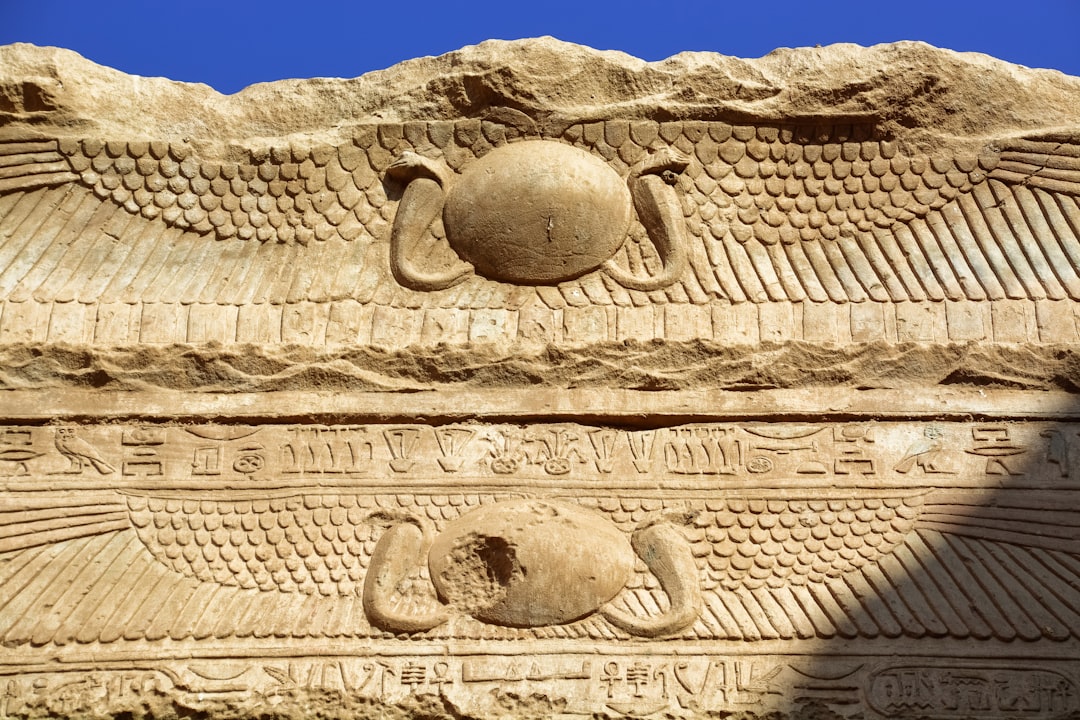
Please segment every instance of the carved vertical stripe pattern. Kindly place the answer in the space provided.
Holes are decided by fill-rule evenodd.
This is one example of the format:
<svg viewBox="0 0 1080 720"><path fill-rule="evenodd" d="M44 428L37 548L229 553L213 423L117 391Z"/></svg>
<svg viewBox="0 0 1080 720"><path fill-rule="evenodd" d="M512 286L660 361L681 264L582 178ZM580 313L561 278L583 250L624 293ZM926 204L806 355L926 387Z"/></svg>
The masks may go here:
<svg viewBox="0 0 1080 720"><path fill-rule="evenodd" d="M1037 495L1012 507L969 506L940 493L927 503L916 495L903 500L837 502L760 500L717 502L695 515L686 531L701 573L703 604L699 618L676 637L754 641L803 637L929 637L1068 640L1080 630L1080 604L1072 589L1080 576L1077 511L1043 509ZM170 638L271 636L306 637L379 637L358 611L359 591L375 541L396 515L401 497L288 496L267 500L198 501L129 495L123 504L83 506L69 500L43 498L4 513L0 554L0 635L8 645ZM595 616L557 628L514 629L457 617L417 638L617 637L622 633ZM648 617L666 613L669 599L641 564L612 607L626 614ZM397 588L400 609L431 607L434 600L424 567ZM419 516L437 528L474 506L442 504L418 505ZM609 516L629 534L641 512L620 509ZM640 508L641 502L623 501L625 507Z"/></svg>
<svg viewBox="0 0 1080 720"><path fill-rule="evenodd" d="M653 137L640 153L686 147L693 154L677 190L685 198L689 268L673 289L648 293L622 289L590 276L561 285L562 301L572 306L613 304L801 301L878 302L929 299L1080 298L1076 150L1080 144L1021 140L1003 142L998 165L993 155L981 165L968 158L906 157L870 126L837 126L827 135L806 134L800 127L715 126L722 142L674 123L634 122L663 128L664 133L632 132L631 137ZM482 156L493 146L482 136L452 148L415 147L389 125L360 129L351 145L238 150L242 161L203 160L185 146L29 138L0 142L0 156L21 162L4 168L0 225L5 231L0 293L9 300L182 303L325 302L349 298L395 307L507 307L518 288L477 278L458 288L422 294L396 286L375 247L385 242L396 201L387 198L380 176L391 154L407 150L435 153L435 160ZM630 268L656 270L656 256L636 223L616 261ZM604 141L574 125L553 138L605 156ZM450 258L438 221L420 252ZM1054 160L1044 167L1028 162L1032 146ZM293 262L284 264L280 244L301 247ZM621 174L630 168L617 154L607 160ZM371 131L384 140L368 145ZM456 133L458 144L474 136ZM56 174L57 162L71 169Z"/></svg>

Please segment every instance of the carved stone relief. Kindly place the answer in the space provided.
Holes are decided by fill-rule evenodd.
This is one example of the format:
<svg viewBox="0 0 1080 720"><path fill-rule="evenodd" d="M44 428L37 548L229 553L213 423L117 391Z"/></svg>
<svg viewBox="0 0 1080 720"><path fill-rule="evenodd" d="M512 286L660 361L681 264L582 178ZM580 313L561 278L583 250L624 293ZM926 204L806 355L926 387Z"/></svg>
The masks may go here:
<svg viewBox="0 0 1080 720"><path fill-rule="evenodd" d="M449 697L488 681L594 683L602 703L576 699L581 712L646 700L658 709L722 709L757 703L796 667L752 659L788 643L846 638L850 648L891 638L1043 642L1075 648L1080 516L1067 501L1079 490L1080 425L1039 422L757 422L693 423L643 430L565 424L155 425L10 426L4 433L2 633L9 663L48 646L78 650L144 642L256 641L256 647L292 647L314 637L334 639L333 681L322 670L275 667L260 682L335 683L385 701L396 697L381 672L408 693L431 684ZM886 716L923 701L962 715L1044 685L1050 707L1072 708L1075 677L1050 668L1004 682L992 663L978 668L886 665L865 676L865 702ZM426 647L431 643L559 640L569 643L556 657L412 661L401 666L346 660L352 652L368 657L374 641ZM575 643L623 643L634 637L655 639L654 656L573 659ZM138 682L204 689L217 671L179 683L174 669ZM689 641L705 660L662 660ZM727 660L699 643L742 643L726 650L748 660Z"/></svg>
<svg viewBox="0 0 1080 720"><path fill-rule="evenodd" d="M0 184L12 207L2 221L16 240L5 250L7 288L0 333L9 340L64 340L90 343L257 342L404 347L420 343L577 344L622 339L707 339L743 343L792 340L841 343L934 341L1075 342L1080 281L1080 136L1065 130L1002 137L969 151L911 152L873 122L814 124L622 121L558 124L512 138L495 122L461 120L391 125L360 124L348 142L334 147L283 138L279 147L222 149L231 160L204 158L190 145L45 136L36 130L7 129L0 137L0 154L10 166ZM135 241L129 252L108 251L110 238L123 227ZM545 185L556 167L566 173Z"/></svg>
<svg viewBox="0 0 1080 720"><path fill-rule="evenodd" d="M260 125L225 100L198 133L177 136L149 109L138 132L106 105L88 113L77 84L51 110L0 112L0 645L0 717L306 717L601 717L1068 718L1080 712L1080 417L1076 409L1080 231L1080 81L902 44L889 51L940 74L944 100L907 95L874 49L857 56L890 101L849 98L836 79L763 58L754 72L714 58L714 78L739 78L726 97L686 104L705 80L688 67L668 105L640 97L633 82L590 106L549 99L498 45L434 60L452 86L458 63L478 73L498 65L520 86L479 108L449 92L443 104L410 99L346 113L313 103ZM642 70L551 41L528 41L515 51L579 57L596 80ZM1012 88L1016 76L1031 85L1023 107L1004 117L976 88ZM848 59L849 48L792 51L821 69ZM18 70L42 62L31 48L0 48ZM422 71L397 68L395 78L429 88ZM836 105L798 96L801 77Z"/></svg>

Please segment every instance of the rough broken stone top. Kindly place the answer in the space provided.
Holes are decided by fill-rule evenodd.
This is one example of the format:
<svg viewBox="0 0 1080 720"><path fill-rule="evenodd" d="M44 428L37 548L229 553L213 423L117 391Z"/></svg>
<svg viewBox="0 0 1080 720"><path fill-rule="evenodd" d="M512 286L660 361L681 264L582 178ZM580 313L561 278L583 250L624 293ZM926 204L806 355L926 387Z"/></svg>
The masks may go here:
<svg viewBox="0 0 1080 720"><path fill-rule="evenodd" d="M978 53L955 53L914 41L865 48L850 44L777 50L760 59L743 59L702 52L681 53L661 62L646 62L620 52L603 52L549 38L514 41L489 41L438 57L419 58L353 79L285 80L251 86L229 97L203 85L132 76L95 64L68 50L17 44L0 48L0 77L5 89L2 110L12 119L29 119L26 114L43 113L61 125L91 127L103 135L149 137L165 140L255 138L301 133L327 134L344 123L449 120L478 116L492 106L514 107L534 116L558 115L576 119L627 118L671 119L737 117L778 120L802 116L874 116L902 125L961 136L994 134L1032 127L1074 124L1080 80L1055 71L1026 69Z"/></svg>

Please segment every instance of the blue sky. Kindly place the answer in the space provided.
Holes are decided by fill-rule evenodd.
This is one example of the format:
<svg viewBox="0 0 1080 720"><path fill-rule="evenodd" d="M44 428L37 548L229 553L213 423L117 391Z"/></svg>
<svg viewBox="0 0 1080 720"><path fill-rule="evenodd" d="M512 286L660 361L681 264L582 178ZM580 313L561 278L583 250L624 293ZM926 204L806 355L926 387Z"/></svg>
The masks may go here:
<svg viewBox="0 0 1080 720"><path fill-rule="evenodd" d="M19 41L72 48L93 61L135 74L206 83L228 94L252 83L290 77L352 77L421 55L436 55L489 38L509 39L548 35L602 49L617 49L651 61L685 50L706 50L744 57L758 57L775 48L846 42L868 45L898 40L922 40L941 47L986 53L1017 63L1080 75L1080 0L981 1L923 0L831 2L825 0L717 2L690 0L676 2L524 0L457 2L406 2L357 0L335 3L317 0L246 2L187 0L183 2L134 2L130 0L0 0L0 44Z"/></svg>

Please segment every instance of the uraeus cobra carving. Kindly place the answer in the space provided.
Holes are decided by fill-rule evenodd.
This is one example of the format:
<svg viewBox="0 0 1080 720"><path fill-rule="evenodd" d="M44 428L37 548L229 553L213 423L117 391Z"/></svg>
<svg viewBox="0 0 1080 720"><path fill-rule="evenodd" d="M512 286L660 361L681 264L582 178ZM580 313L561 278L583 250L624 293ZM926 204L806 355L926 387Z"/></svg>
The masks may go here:
<svg viewBox="0 0 1080 720"><path fill-rule="evenodd" d="M628 543L625 534L603 516L568 503L548 500L517 500L479 508L449 523L429 544L419 523L401 522L387 530L376 545L365 580L363 597L365 610L372 623L387 630L410 632L429 630L447 621L453 608L488 623L516 627L535 627L573 622L598 611L613 624L635 635L656 636L681 630L696 620L701 606L700 581L690 545L674 526L662 521L639 528ZM634 551L657 578L670 600L670 609L659 615L641 619L609 605L634 574ZM395 611L395 590L423 559L425 552L432 581L444 606L425 613Z"/></svg>
<svg viewBox="0 0 1080 720"><path fill-rule="evenodd" d="M406 183L391 234L391 267L395 278L403 285L418 290L441 290L462 282L475 272L490 279L525 285L557 284L599 269L627 289L654 290L668 286L682 274L686 264L683 216L672 183L690 160L673 149L651 155L632 169L628 185L604 161L579 148L553 141L535 140L500 146L455 176L433 161L407 150L387 169L387 174ZM637 277L612 261L625 240L631 221L631 203L656 248L663 268L649 277ZM408 251L441 211L449 243L465 263L433 272L424 271Z"/></svg>

